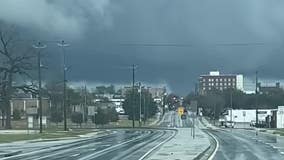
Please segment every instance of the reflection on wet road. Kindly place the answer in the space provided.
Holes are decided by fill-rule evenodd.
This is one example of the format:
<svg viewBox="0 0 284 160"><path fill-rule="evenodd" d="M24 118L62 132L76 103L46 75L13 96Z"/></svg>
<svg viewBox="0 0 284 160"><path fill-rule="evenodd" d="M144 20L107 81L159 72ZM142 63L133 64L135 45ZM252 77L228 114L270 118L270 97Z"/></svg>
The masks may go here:
<svg viewBox="0 0 284 160"><path fill-rule="evenodd" d="M12 157L8 157L4 159L14 160L19 159L24 160L31 159L35 160L66 159L75 159L86 160L90 159L107 160L137 159L141 157L152 148L174 134L174 131L166 130L131 130L133 129L125 130L118 130L109 135L95 138L86 138L71 142L67 143L58 144L58 143L51 144L47 142L45 147L44 142L33 143L30 147L34 146L34 149L25 150L25 144L23 144L21 149L22 153ZM20 149L20 146L17 147Z"/></svg>
<svg viewBox="0 0 284 160"><path fill-rule="evenodd" d="M284 156L279 149L275 148L273 144L277 144L277 137L272 135L260 135L256 136L255 132L245 130L241 129L234 129L231 131L230 129L224 130L226 129L221 129L217 130L209 130L217 139L219 143L219 148L214 159L217 160L277 160L284 159Z"/></svg>

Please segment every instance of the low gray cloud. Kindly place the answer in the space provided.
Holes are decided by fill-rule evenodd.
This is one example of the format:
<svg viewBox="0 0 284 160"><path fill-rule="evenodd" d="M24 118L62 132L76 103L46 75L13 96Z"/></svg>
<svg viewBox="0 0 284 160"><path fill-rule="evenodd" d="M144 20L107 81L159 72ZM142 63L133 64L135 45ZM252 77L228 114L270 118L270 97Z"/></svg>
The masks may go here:
<svg viewBox="0 0 284 160"><path fill-rule="evenodd" d="M46 34L58 35L62 37L76 38L80 38L85 32L89 27L92 24L93 28L106 27L111 25L110 15L106 9L108 8L109 4L109 0L86 0L82 1L72 0L30 0L26 1L22 0L12 0L6 1L2 0L0 3L0 19L8 23L14 24L28 28L35 29L39 32L46 32ZM95 22L96 25L94 25L90 22Z"/></svg>
<svg viewBox="0 0 284 160"><path fill-rule="evenodd" d="M153 84L164 83L170 86L173 91L184 94L193 89L199 75L206 73L211 70L219 70L226 73L242 73L246 76L252 77L257 69L261 77L268 79L283 79L282 68L284 67L281 60L284 56L283 40L284 16L283 12L284 2L277 0L197 0L99 0L86 0L82 1L76 0L32 0L26 1L16 0L0 1L0 20L20 25L24 28L37 28L30 30L34 37L39 36L56 39L63 38L72 45L67 49L68 55L68 63L72 66L67 78L76 81L85 81L100 83L107 83L124 84L131 81L131 69L121 69L138 63L137 80ZM58 60L60 49L51 46L47 51L51 68L49 72L54 73L59 67L60 60ZM40 32L46 32L42 36Z"/></svg>

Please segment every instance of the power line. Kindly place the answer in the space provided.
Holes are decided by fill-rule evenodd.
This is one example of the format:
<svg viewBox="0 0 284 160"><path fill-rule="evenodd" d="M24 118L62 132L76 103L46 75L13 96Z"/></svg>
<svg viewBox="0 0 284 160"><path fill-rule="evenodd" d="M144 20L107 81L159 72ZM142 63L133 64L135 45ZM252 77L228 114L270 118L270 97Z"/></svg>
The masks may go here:
<svg viewBox="0 0 284 160"><path fill-rule="evenodd" d="M122 43L118 44L119 46L132 47L204 47L209 46L207 47L218 46L222 46L226 47L227 46L238 47L255 46L261 46L268 45L268 43L258 42L247 42L245 43L220 43L203 45L201 44L196 44L178 43Z"/></svg>

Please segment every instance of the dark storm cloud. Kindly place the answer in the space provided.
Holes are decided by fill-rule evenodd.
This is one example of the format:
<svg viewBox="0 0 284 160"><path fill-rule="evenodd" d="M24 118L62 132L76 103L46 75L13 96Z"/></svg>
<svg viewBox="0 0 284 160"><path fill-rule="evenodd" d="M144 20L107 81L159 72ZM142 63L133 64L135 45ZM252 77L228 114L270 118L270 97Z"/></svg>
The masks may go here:
<svg viewBox="0 0 284 160"><path fill-rule="evenodd" d="M149 83L167 83L173 90L183 94L191 91L198 76L211 70L218 70L229 73L242 73L248 76L252 76L256 70L260 70L262 76L277 79L284 77L281 70L283 66L280 60L284 58L282 54L284 18L283 10L284 2L277 0L268 1L264 0L178 0L88 0L81 1L77 0L50 0L45 1L31 0L27 1L19 0L0 1L0 19L10 23L18 24L24 28L33 28L33 35L54 39L63 37L72 44L68 49L68 62L72 67L68 78L77 81L85 80L98 82L121 83L130 82L131 74L129 69L124 69L134 63L139 65L136 78ZM54 60L58 55L59 50L55 47L47 51L51 54L50 62L61 62ZM171 46L150 46L144 44L171 44ZM126 44L139 44L137 45L124 45Z"/></svg>

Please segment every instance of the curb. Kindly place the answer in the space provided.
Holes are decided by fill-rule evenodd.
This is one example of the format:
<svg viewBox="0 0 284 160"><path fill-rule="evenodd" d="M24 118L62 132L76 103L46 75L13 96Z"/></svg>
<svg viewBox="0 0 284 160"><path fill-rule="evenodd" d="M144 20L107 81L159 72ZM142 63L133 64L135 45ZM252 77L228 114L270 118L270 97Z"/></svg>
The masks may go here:
<svg viewBox="0 0 284 160"><path fill-rule="evenodd" d="M210 149L211 145L211 143L204 151L199 154L194 158L192 159L195 160L200 160L204 155L205 157L206 152Z"/></svg>
<svg viewBox="0 0 284 160"><path fill-rule="evenodd" d="M215 155L218 148L218 142L216 138L210 133L205 129L202 129L203 132L208 135L208 138L210 142L210 145L202 152L193 159L194 160L212 160Z"/></svg>

